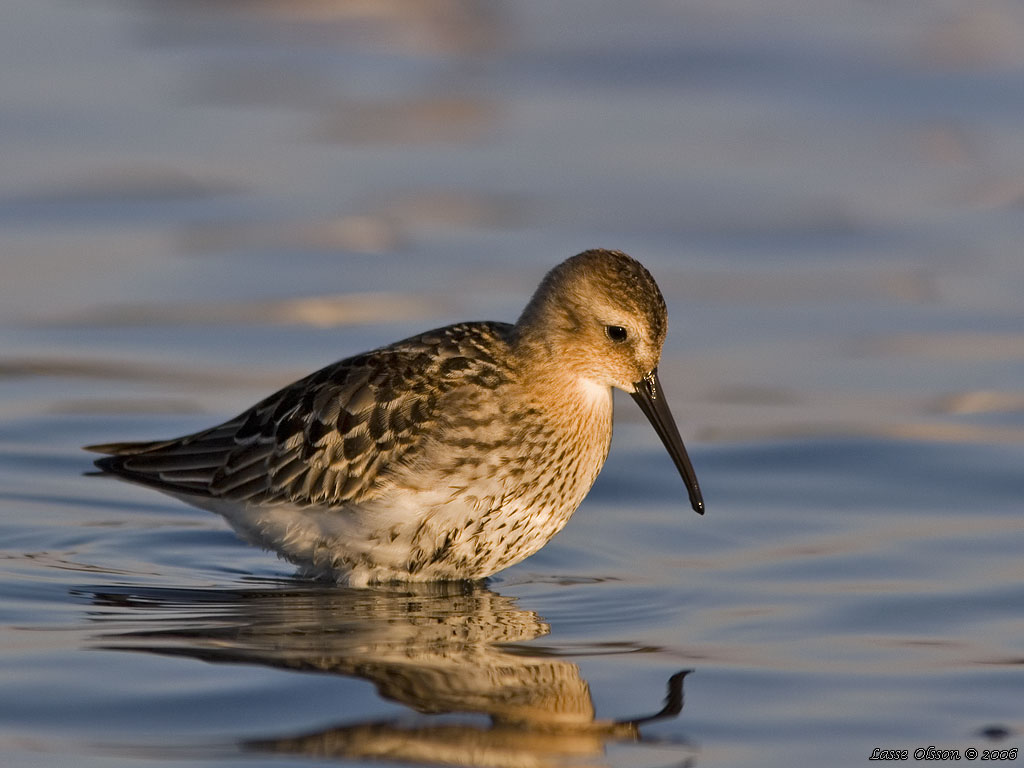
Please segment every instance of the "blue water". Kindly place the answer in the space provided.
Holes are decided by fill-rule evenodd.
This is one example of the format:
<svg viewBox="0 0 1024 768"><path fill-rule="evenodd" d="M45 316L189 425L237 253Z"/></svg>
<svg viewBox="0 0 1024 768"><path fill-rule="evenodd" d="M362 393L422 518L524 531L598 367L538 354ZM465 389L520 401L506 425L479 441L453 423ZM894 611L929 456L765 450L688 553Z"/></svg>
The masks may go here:
<svg viewBox="0 0 1024 768"><path fill-rule="evenodd" d="M265 765L710 766L866 765L873 748L1024 748L1024 270L1024 12L1010 2L955 6L890 3L714 2L187 3L11 1L0 29L0 764L7 766ZM282 384L331 361L454 319L514 319L547 267L592 246L625 248L650 267L667 297L671 328L660 371L705 492L707 516L693 515L673 465L629 398L619 399L614 447L602 476L568 527L538 554L481 585L353 590L301 582L287 564L239 542L220 519L147 490L91 475L83 444L184 434L232 415Z"/></svg>

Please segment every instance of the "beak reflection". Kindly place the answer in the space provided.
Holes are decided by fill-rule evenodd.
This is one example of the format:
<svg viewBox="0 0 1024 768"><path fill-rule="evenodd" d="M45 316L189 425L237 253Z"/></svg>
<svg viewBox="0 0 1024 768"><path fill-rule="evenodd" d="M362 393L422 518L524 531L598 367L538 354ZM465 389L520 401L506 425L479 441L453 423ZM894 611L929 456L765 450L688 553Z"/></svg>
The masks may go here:
<svg viewBox="0 0 1024 768"><path fill-rule="evenodd" d="M672 458L686 485L691 505L696 513L703 515L705 507L695 472L688 456L665 397L655 368L645 377L634 385L635 390L631 395L652 425Z"/></svg>

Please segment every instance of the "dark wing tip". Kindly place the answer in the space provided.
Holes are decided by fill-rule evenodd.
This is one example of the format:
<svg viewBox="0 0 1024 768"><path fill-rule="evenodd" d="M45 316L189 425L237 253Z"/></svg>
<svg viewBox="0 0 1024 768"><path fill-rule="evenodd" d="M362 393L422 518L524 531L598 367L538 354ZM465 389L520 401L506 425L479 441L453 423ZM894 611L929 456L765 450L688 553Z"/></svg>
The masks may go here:
<svg viewBox="0 0 1024 768"><path fill-rule="evenodd" d="M104 456L95 460L94 464L99 471L85 474L92 476L114 476L140 485L169 493L173 495L211 496L206 483L179 480L177 481L165 479L159 472L140 470L131 466L134 456L130 454Z"/></svg>
<svg viewBox="0 0 1024 768"><path fill-rule="evenodd" d="M163 440L158 441L140 442L116 442L101 444L95 444L83 446L82 449L91 452L112 455L128 455L140 453L168 445L174 441Z"/></svg>
<svg viewBox="0 0 1024 768"><path fill-rule="evenodd" d="M118 443L108 443L106 444L97 444L82 446L82 450L96 453L109 454L115 454L119 453L118 446L123 445Z"/></svg>

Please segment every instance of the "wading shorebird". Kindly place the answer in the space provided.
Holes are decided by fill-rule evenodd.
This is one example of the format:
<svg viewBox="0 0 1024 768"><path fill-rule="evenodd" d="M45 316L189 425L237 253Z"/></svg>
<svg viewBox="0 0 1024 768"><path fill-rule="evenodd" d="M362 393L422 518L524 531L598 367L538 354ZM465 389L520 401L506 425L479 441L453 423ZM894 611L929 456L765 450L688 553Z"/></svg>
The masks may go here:
<svg viewBox="0 0 1024 768"><path fill-rule="evenodd" d="M685 482L693 510L703 515L704 504L694 471L658 380L657 368L667 328L666 304L653 278L641 264L622 252L592 249L565 260L547 274L515 324L473 321L439 328L333 364L295 382L223 424L171 440L90 445L86 449L111 455L95 461L100 470L152 488L222 515L244 540L280 554L307 575L358 586L384 582L481 579L531 556L563 528L590 489L607 457L612 434L613 386L630 394L655 428Z"/></svg>

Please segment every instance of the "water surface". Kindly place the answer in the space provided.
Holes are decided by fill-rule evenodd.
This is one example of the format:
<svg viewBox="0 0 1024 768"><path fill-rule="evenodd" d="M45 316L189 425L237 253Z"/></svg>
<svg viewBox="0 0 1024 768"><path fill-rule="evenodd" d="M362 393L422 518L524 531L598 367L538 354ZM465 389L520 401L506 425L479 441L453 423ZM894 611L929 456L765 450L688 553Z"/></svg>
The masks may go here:
<svg viewBox="0 0 1024 768"><path fill-rule="evenodd" d="M865 765L873 749L1024 747L1024 312L1024 216L1024 14L1011 2L922 8L918 3L578 2L76 2L14 0L0 29L0 763L13 766L258 765ZM709 504L706 518L693 515L672 464L628 397L620 398L613 452L595 488L564 532L538 554L481 585L351 590L298 581L288 565L240 543L218 518L141 488L93 476L82 444L175 435L217 422L315 367L425 328L461 319L513 320L547 267L592 246L624 248L652 269L667 299L672 326L660 371Z"/></svg>

